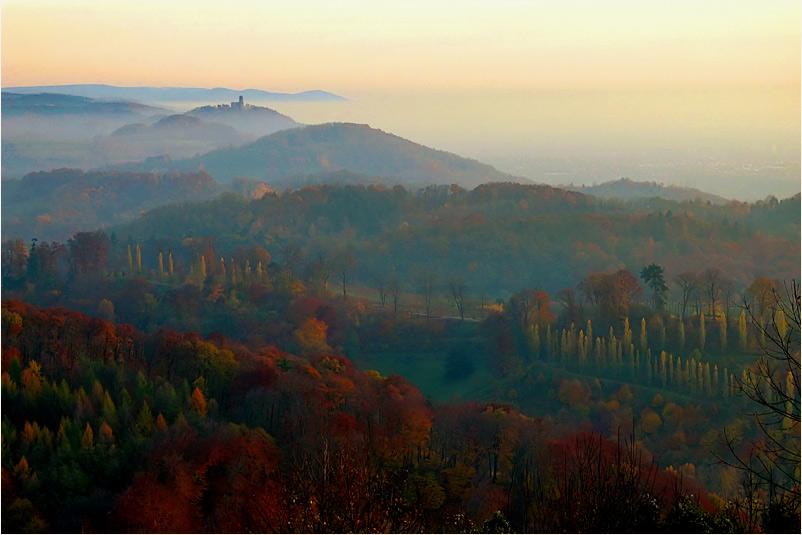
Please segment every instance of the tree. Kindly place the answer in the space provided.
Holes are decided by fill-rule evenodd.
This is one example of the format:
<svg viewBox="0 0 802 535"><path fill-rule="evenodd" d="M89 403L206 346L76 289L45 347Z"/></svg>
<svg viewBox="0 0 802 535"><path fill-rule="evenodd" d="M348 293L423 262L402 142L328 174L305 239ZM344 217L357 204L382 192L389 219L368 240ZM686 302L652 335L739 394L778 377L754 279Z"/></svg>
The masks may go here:
<svg viewBox="0 0 802 535"><path fill-rule="evenodd" d="M15 278L21 278L25 273L25 268L27 264L29 256L29 250L21 238L14 238L3 243L2 259L3 267L3 275Z"/></svg>
<svg viewBox="0 0 802 535"><path fill-rule="evenodd" d="M754 281L747 289L747 293L752 297L751 307L753 311L758 318L763 318L766 311L770 306L777 288L777 286L775 282L765 277L760 277Z"/></svg>
<svg viewBox="0 0 802 535"><path fill-rule="evenodd" d="M78 232L74 234L72 238L68 240L69 253L69 257L73 270L81 274L86 274L92 272L98 272L104 268L106 264L107 255L110 245L108 236L102 231L98 230L93 232Z"/></svg>
<svg viewBox="0 0 802 535"><path fill-rule="evenodd" d="M449 286L451 291L452 297L460 315L461 320L464 320L464 296L466 288L466 285L464 281L461 277L454 277L449 282Z"/></svg>
<svg viewBox="0 0 802 535"><path fill-rule="evenodd" d="M642 294L642 289L633 275L627 270L619 270L614 274L594 273L590 275L580 283L580 289L591 304L599 305L605 315L612 317L618 317L627 315L630 301L634 297Z"/></svg>
<svg viewBox="0 0 802 535"><path fill-rule="evenodd" d="M668 289L664 277L664 269L659 265L652 263L641 270L640 276L646 283L653 292L653 305L656 310L660 310L665 306Z"/></svg>
<svg viewBox="0 0 802 535"><path fill-rule="evenodd" d="M284 260L284 267L288 276L292 276L301 264L303 257L300 247L294 244L288 243L282 246L280 250Z"/></svg>
<svg viewBox="0 0 802 535"><path fill-rule="evenodd" d="M798 523L800 499L800 285L795 280L781 290L773 289L771 299L764 302L772 316L766 324L757 314L756 305L744 304L744 309L758 333L760 356L741 379L737 379L737 389L755 403L756 407L751 413L762 433L763 439L752 443L748 454L743 454L737 449L735 434L730 430L724 429L724 443L730 453L727 459L720 458L723 462L742 470L752 479L761 482L768 492L770 502L790 507Z"/></svg>
<svg viewBox="0 0 802 535"><path fill-rule="evenodd" d="M557 292L555 296L557 302L564 307L565 321L566 324L575 323L579 324L580 318L579 307L577 301L575 292L573 288L567 287Z"/></svg>
<svg viewBox="0 0 802 535"><path fill-rule="evenodd" d="M337 255L336 260L337 271L340 277L343 295L343 300L347 299L347 293L346 284L350 279L357 265L357 263L354 251L353 246L349 245L346 249L342 251Z"/></svg>
<svg viewBox="0 0 802 535"><path fill-rule="evenodd" d="M699 279L694 273L686 272L675 277L674 281L680 288L682 292L682 300L681 317L685 319L688 304L694 296L699 287Z"/></svg>
<svg viewBox="0 0 802 535"><path fill-rule="evenodd" d="M398 311L398 305L400 298L400 283L398 278L395 272L393 271L389 280L388 284L388 288L393 304L393 309L395 315Z"/></svg>
<svg viewBox="0 0 802 535"><path fill-rule="evenodd" d="M709 316L716 317L718 307L722 299L724 282L724 277L718 269L714 268L708 268L701 274L701 280L705 290L704 298L708 306Z"/></svg>
<svg viewBox="0 0 802 535"><path fill-rule="evenodd" d="M427 318L431 316L431 309L435 286L436 284L436 275L433 270L427 267L418 267L416 278L418 283L418 287L423 297L423 302Z"/></svg>

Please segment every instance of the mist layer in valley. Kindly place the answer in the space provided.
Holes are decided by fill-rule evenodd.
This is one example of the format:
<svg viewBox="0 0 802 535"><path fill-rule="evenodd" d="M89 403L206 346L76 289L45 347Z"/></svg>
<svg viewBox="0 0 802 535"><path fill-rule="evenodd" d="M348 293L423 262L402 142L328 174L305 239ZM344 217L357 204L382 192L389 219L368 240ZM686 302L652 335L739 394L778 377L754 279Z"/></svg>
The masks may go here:
<svg viewBox="0 0 802 535"><path fill-rule="evenodd" d="M352 96L348 102L278 103L275 109L307 124L335 121L365 123L419 143L489 163L501 171L551 185L592 185L622 178L696 188L729 199L752 201L769 196L786 197L800 191L800 94L798 86L736 90L725 88L691 90L611 91L448 92L366 93Z"/></svg>

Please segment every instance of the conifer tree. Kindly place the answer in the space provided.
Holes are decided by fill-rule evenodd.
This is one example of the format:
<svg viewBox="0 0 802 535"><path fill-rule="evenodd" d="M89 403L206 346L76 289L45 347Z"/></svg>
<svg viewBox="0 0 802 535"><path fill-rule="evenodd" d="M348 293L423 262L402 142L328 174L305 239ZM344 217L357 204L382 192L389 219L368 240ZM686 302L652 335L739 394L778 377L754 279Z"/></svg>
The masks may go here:
<svg viewBox="0 0 802 535"><path fill-rule="evenodd" d="M99 439L102 444L110 445L114 443L114 439L112 430L110 426L103 420L99 429Z"/></svg>
<svg viewBox="0 0 802 535"><path fill-rule="evenodd" d="M90 449L93 445L93 431L91 425L87 422L84 432L81 439L81 447L84 449Z"/></svg>
<svg viewBox="0 0 802 535"><path fill-rule="evenodd" d="M151 433L153 429L153 417L147 402L148 401L144 401L142 406L137 417L136 424L137 429L144 435L147 435Z"/></svg>
<svg viewBox="0 0 802 535"><path fill-rule="evenodd" d="M191 403L196 412L202 416L206 416L207 407L207 403L205 397L201 391L197 386L192 393L191 398Z"/></svg>

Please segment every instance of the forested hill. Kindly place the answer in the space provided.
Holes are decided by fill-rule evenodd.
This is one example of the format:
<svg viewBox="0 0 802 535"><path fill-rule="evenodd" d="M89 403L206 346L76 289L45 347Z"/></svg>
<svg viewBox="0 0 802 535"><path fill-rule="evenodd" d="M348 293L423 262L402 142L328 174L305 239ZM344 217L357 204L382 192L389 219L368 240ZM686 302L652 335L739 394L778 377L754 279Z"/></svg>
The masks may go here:
<svg viewBox="0 0 802 535"><path fill-rule="evenodd" d="M197 170L201 164L218 182L230 182L236 177L257 178L270 181L292 176L344 170L381 177L395 183L428 183L447 184L458 183L466 188L489 182L509 181L513 178L485 164L442 151L431 149L366 125L332 123L280 131L240 147L217 150L198 157L169 163L172 168L186 170Z"/></svg>
<svg viewBox="0 0 802 535"><path fill-rule="evenodd" d="M266 107L248 105L242 109L238 108L211 106L202 106L189 111L184 115L200 118L207 121L225 124L235 128L239 132L253 137L251 139L268 135L281 130L298 127L302 125L288 116Z"/></svg>
<svg viewBox="0 0 802 535"><path fill-rule="evenodd" d="M310 186L281 194L269 193L252 202L232 193L202 204L188 204L155 209L134 222L113 229L120 237L151 241L177 254L186 238L214 237L219 251L232 252L239 246L264 246L279 260L288 249L298 250L300 257L330 256L352 248L355 264L351 279L371 284L377 278L396 269L410 289L415 289L415 274L425 267L443 279L462 276L473 291L506 296L520 288L541 287L550 292L574 285L591 273L623 269L638 270L655 261L672 274L715 266L745 285L759 275L788 280L799 275L799 198L750 204L733 203L722 206L654 199L651 205L595 200L584 195L547 186L501 183L483 185L469 191L456 186L433 186L414 193L401 187L361 186Z"/></svg>
<svg viewBox="0 0 802 535"><path fill-rule="evenodd" d="M23 237L27 241L35 237L40 240L66 240L77 231L86 231L124 222L136 217L144 211L166 203L208 199L220 192L219 186L205 172L162 174L115 172L84 172L79 169L58 169L48 172L30 173L20 180L4 180L2 186L2 223L3 239L10 237Z"/></svg>
<svg viewBox="0 0 802 535"><path fill-rule="evenodd" d="M659 184L655 182L648 182L634 181L628 178L621 179L592 186L585 186L579 187L569 186L565 188L600 197L625 200L658 197L677 201L696 200L718 204L724 204L729 201L722 197L693 188L670 185Z"/></svg>

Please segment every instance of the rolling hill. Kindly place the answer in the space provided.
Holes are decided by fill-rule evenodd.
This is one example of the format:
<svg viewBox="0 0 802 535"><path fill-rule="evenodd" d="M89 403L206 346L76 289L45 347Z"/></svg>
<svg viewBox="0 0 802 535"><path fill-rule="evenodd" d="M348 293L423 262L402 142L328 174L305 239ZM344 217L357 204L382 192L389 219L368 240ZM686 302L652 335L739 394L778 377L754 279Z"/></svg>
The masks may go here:
<svg viewBox="0 0 802 535"><path fill-rule="evenodd" d="M444 184L457 183L465 187L473 187L486 182L527 181L503 173L488 165L443 151L435 150L368 126L344 123L330 123L280 131L240 147L217 150L194 158L168 163L172 170L196 170L201 166L219 182L226 183L237 177L254 178L269 181L275 181L294 176L325 173L346 170L361 174L382 177L386 183L419 184L429 183ZM138 170L147 170L143 163Z"/></svg>
<svg viewBox="0 0 802 535"><path fill-rule="evenodd" d="M665 185L654 182L646 182L634 181L628 178L622 178L618 180L610 181L598 185L577 187L571 186L565 186L566 189L577 191L602 198L628 200L639 198L647 198L660 197L666 199L679 201L694 200L708 201L714 204L727 204L728 199L693 188L670 185Z"/></svg>
<svg viewBox="0 0 802 535"><path fill-rule="evenodd" d="M146 116L165 112L165 109L131 102L99 100L83 96L55 93L49 93L25 94L2 91L2 102L3 114L14 116L25 114L52 115L77 114L129 114Z"/></svg>
<svg viewBox="0 0 802 535"><path fill-rule="evenodd" d="M246 105L241 108L225 106L204 106L196 108L187 112L185 116L201 118L206 121L225 124L234 128L241 134L248 136L252 139L268 135L281 130L302 126L290 117L266 107Z"/></svg>

